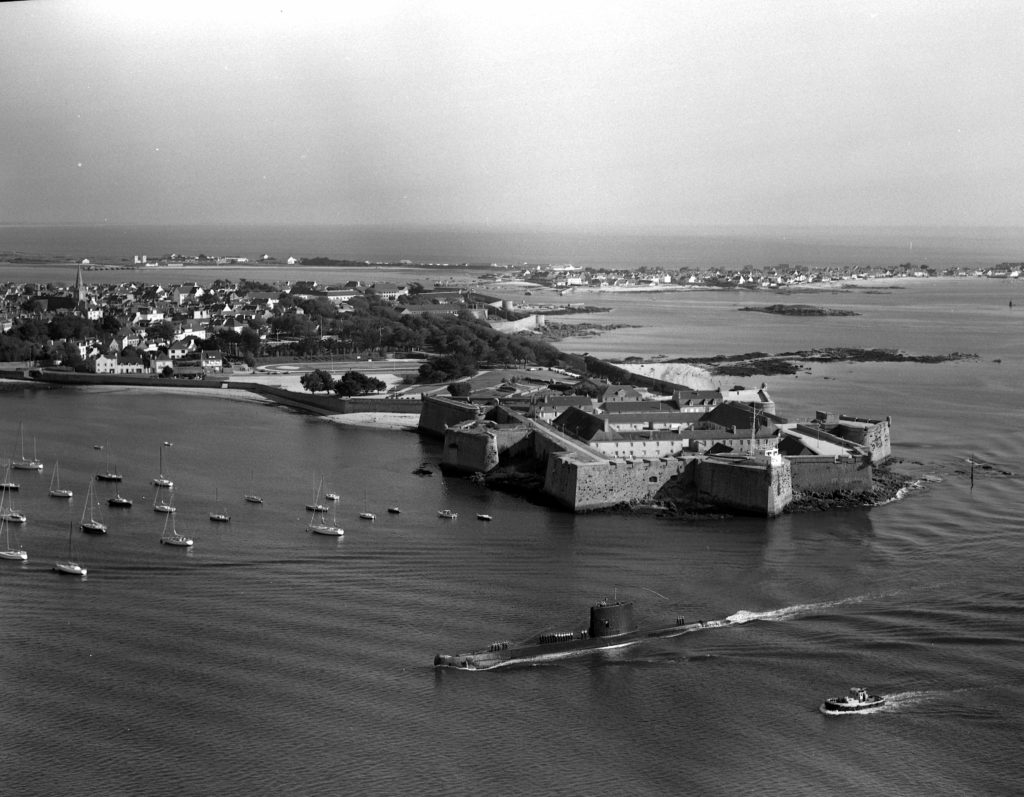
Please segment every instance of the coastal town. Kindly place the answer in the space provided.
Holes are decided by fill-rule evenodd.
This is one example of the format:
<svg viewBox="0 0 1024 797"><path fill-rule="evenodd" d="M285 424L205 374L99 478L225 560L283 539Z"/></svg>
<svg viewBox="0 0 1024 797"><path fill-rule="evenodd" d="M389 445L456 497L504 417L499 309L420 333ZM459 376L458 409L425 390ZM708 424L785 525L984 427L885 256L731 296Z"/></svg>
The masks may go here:
<svg viewBox="0 0 1024 797"><path fill-rule="evenodd" d="M641 505L678 514L727 510L772 516L826 496L862 505L890 499L893 491L879 493L876 473L891 457L889 418L859 418L821 409L795 419L779 413L766 384L711 389L694 381L661 379L588 356L561 353L542 342L544 316L477 289L383 283L331 286L314 283L267 284L219 279L204 287L195 282L169 285L136 281L113 284L88 283L81 263L73 285L5 285L0 306L0 357L11 364L6 375L49 385L109 383L187 389L206 387L248 390L265 398L324 415L366 412L417 414L416 428L443 441L440 468L499 487L537 496L574 512ZM301 387L270 384L262 376L298 366L282 364L297 357L301 363ZM333 357L349 363L337 380ZM388 381L361 373L388 374Z"/></svg>

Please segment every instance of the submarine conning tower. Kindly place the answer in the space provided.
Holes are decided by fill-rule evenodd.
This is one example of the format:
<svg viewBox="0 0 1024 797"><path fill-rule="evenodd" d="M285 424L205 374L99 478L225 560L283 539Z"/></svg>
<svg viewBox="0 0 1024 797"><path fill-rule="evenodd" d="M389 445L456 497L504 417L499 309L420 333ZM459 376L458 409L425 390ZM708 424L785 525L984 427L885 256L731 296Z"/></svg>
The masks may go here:
<svg viewBox="0 0 1024 797"><path fill-rule="evenodd" d="M633 604L620 602L609 603L605 600L591 607L590 615L589 638L597 638L615 636L637 630L633 620Z"/></svg>

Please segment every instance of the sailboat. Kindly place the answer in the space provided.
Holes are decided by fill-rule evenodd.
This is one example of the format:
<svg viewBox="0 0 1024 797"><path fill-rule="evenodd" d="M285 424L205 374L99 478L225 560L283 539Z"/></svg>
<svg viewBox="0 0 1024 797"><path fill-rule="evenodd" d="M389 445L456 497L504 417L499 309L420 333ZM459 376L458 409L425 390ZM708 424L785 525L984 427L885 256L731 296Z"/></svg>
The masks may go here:
<svg viewBox="0 0 1024 797"><path fill-rule="evenodd" d="M115 491L115 494L107 499L108 506L118 508L130 508L133 504L132 499L120 495L119 491Z"/></svg>
<svg viewBox="0 0 1024 797"><path fill-rule="evenodd" d="M3 508L3 498L8 495L9 491L5 486L0 493L0 522L11 523L24 523L27 519L25 515L17 511L9 503L6 512ZM6 472L5 480L9 481L10 467L8 464Z"/></svg>
<svg viewBox="0 0 1024 797"><path fill-rule="evenodd" d="M160 495L161 487L158 485L154 497L153 509L157 512L166 513L172 513L176 511L172 503L162 501Z"/></svg>
<svg viewBox="0 0 1024 797"><path fill-rule="evenodd" d="M178 533L175 526L174 521L173 506L165 521L160 540L161 544L179 547L192 547L194 540ZM170 531L168 531L168 525L170 525Z"/></svg>
<svg viewBox="0 0 1024 797"><path fill-rule="evenodd" d="M209 516L211 521L220 522L226 522L230 521L230 516L225 513L223 505L220 512L211 512ZM215 495L215 502L219 501L219 488Z"/></svg>
<svg viewBox="0 0 1024 797"><path fill-rule="evenodd" d="M93 496L93 482L90 481L83 509L82 517L80 523L81 530L86 533L95 534L105 534L107 531L107 526L94 518L93 509L95 502Z"/></svg>
<svg viewBox="0 0 1024 797"><path fill-rule="evenodd" d="M254 486L254 476L252 470L250 473L250 484L248 493L243 497L247 502L259 504L263 503L263 498L256 494L253 488Z"/></svg>
<svg viewBox="0 0 1024 797"><path fill-rule="evenodd" d="M8 464L6 468L4 479L0 484L0 490L7 491L18 491L20 488L20 484L10 481L10 464Z"/></svg>
<svg viewBox="0 0 1024 797"><path fill-rule="evenodd" d="M122 481L122 476L118 471L116 465L111 469L109 454L109 446L105 445L103 447L106 452L105 457L105 465L104 470L96 475L96 479L100 481L113 482L118 482Z"/></svg>
<svg viewBox="0 0 1024 797"><path fill-rule="evenodd" d="M373 521L376 517L374 513L370 512L366 509L366 494L364 489L364 502L363 510L359 515L361 519Z"/></svg>
<svg viewBox="0 0 1024 797"><path fill-rule="evenodd" d="M60 573L82 576L86 576L87 570L72 559L72 542L73 522L69 521L69 530L67 559L63 561L59 560L53 565L53 570Z"/></svg>
<svg viewBox="0 0 1024 797"><path fill-rule="evenodd" d="M19 432L21 457L12 461L11 465L14 469L27 470L35 470L39 471L43 470L44 466L42 462L38 460L35 450L35 440L33 440L33 457L30 459L25 456L23 424L19 424Z"/></svg>
<svg viewBox="0 0 1024 797"><path fill-rule="evenodd" d="M173 481L164 475L163 460L163 448L167 447L171 444L165 441L160 448L160 468L159 475L152 480L153 484L159 487L173 488Z"/></svg>
<svg viewBox="0 0 1024 797"><path fill-rule="evenodd" d="M336 516L336 512L332 512L331 522L327 523L324 518L315 516L310 521L306 526L306 530L311 533L328 536L344 536L344 530L337 526Z"/></svg>
<svg viewBox="0 0 1024 797"><path fill-rule="evenodd" d="M73 492L68 489L64 489L60 487L59 474L59 459L55 463L53 472L51 478L49 493L50 497L69 499L73 497Z"/></svg>
<svg viewBox="0 0 1024 797"><path fill-rule="evenodd" d="M323 488L323 478L321 475L314 502L310 504L306 504L306 509L315 513L324 513L328 511L328 507L320 503L320 498Z"/></svg>
<svg viewBox="0 0 1024 797"><path fill-rule="evenodd" d="M9 522L7 521L3 511L3 502L7 491L0 491L0 547L0 558L12 560L27 561L27 552L19 547L16 540L12 545L11 538L11 530Z"/></svg>

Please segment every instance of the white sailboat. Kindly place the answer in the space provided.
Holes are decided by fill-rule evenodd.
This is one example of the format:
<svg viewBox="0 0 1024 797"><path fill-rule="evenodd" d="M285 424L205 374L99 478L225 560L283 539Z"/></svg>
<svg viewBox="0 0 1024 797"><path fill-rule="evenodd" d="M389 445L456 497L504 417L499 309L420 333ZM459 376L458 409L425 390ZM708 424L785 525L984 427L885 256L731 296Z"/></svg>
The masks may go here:
<svg viewBox="0 0 1024 797"><path fill-rule="evenodd" d="M30 459L25 456L23 422L19 426L20 450L21 454L20 458L12 461L11 465L14 469L27 470L35 470L39 471L43 470L44 466L42 462L38 460L35 450L35 441L33 438L33 457Z"/></svg>
<svg viewBox="0 0 1024 797"><path fill-rule="evenodd" d="M163 458L163 448L167 447L171 444L165 441L160 448L160 466L159 475L152 480L152 483L158 487L173 488L173 481L164 475Z"/></svg>
<svg viewBox="0 0 1024 797"><path fill-rule="evenodd" d="M317 512L326 512L328 507L323 507L322 510L314 510L314 515L306 527L307 532L328 536L343 536L345 531L336 524L336 511L332 512L332 516L331 523L327 523L322 516L318 516ZM320 506L319 501L324 479L321 477L314 503L312 506ZM306 507L310 508L311 504Z"/></svg>
<svg viewBox="0 0 1024 797"><path fill-rule="evenodd" d="M179 547L191 547L194 542L191 538L178 533L175 526L174 520L173 507L165 519L164 527L160 539L161 544ZM168 525L170 525L170 529L168 531Z"/></svg>
<svg viewBox="0 0 1024 797"><path fill-rule="evenodd" d="M218 522L228 522L231 518L226 513L223 506L221 506L221 511L211 512L209 516L211 521ZM219 488L215 494L215 502L219 501Z"/></svg>
<svg viewBox="0 0 1024 797"><path fill-rule="evenodd" d="M55 463L50 483L49 494L51 497L69 499L73 497L73 492L69 489L60 488L59 469L59 459Z"/></svg>
<svg viewBox="0 0 1024 797"><path fill-rule="evenodd" d="M161 499L161 487L157 486L154 497L153 509L157 512L166 513L170 514L176 512L172 502L166 502Z"/></svg>
<svg viewBox="0 0 1024 797"><path fill-rule="evenodd" d="M374 513L370 512L366 509L366 494L364 489L364 502L363 510L359 515L361 519L373 521L376 517Z"/></svg>
<svg viewBox="0 0 1024 797"><path fill-rule="evenodd" d="M53 570L60 573L72 575L84 576L87 574L87 570L72 559L72 542L73 522L69 521L68 551L66 560L59 560L54 563Z"/></svg>
<svg viewBox="0 0 1024 797"><path fill-rule="evenodd" d="M252 470L250 473L250 484L248 493L244 497L245 501L257 504L262 504L264 499L254 492L254 476Z"/></svg>
<svg viewBox="0 0 1024 797"><path fill-rule="evenodd" d="M82 517L80 523L80 527L83 532L93 534L105 534L107 531L107 526L95 518L93 510L95 503L93 492L93 482L90 481L83 509Z"/></svg>
<svg viewBox="0 0 1024 797"><path fill-rule="evenodd" d="M12 543L11 538L11 526L4 515L3 508L4 499L7 491L0 491L0 558L11 560L27 561L27 552L19 546L17 540Z"/></svg>

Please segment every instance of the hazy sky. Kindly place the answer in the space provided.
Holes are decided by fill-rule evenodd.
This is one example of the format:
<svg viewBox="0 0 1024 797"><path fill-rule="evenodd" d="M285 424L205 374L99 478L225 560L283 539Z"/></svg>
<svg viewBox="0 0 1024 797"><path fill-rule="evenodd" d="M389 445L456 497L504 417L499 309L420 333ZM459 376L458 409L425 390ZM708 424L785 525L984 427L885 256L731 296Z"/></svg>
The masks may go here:
<svg viewBox="0 0 1024 797"><path fill-rule="evenodd" d="M98 2L69 0L0 4L0 223L102 222L123 223L250 222L607 225L1021 225L1024 221L1024 2L835 2L830 0L751 2L381 2L338 3Z"/></svg>

